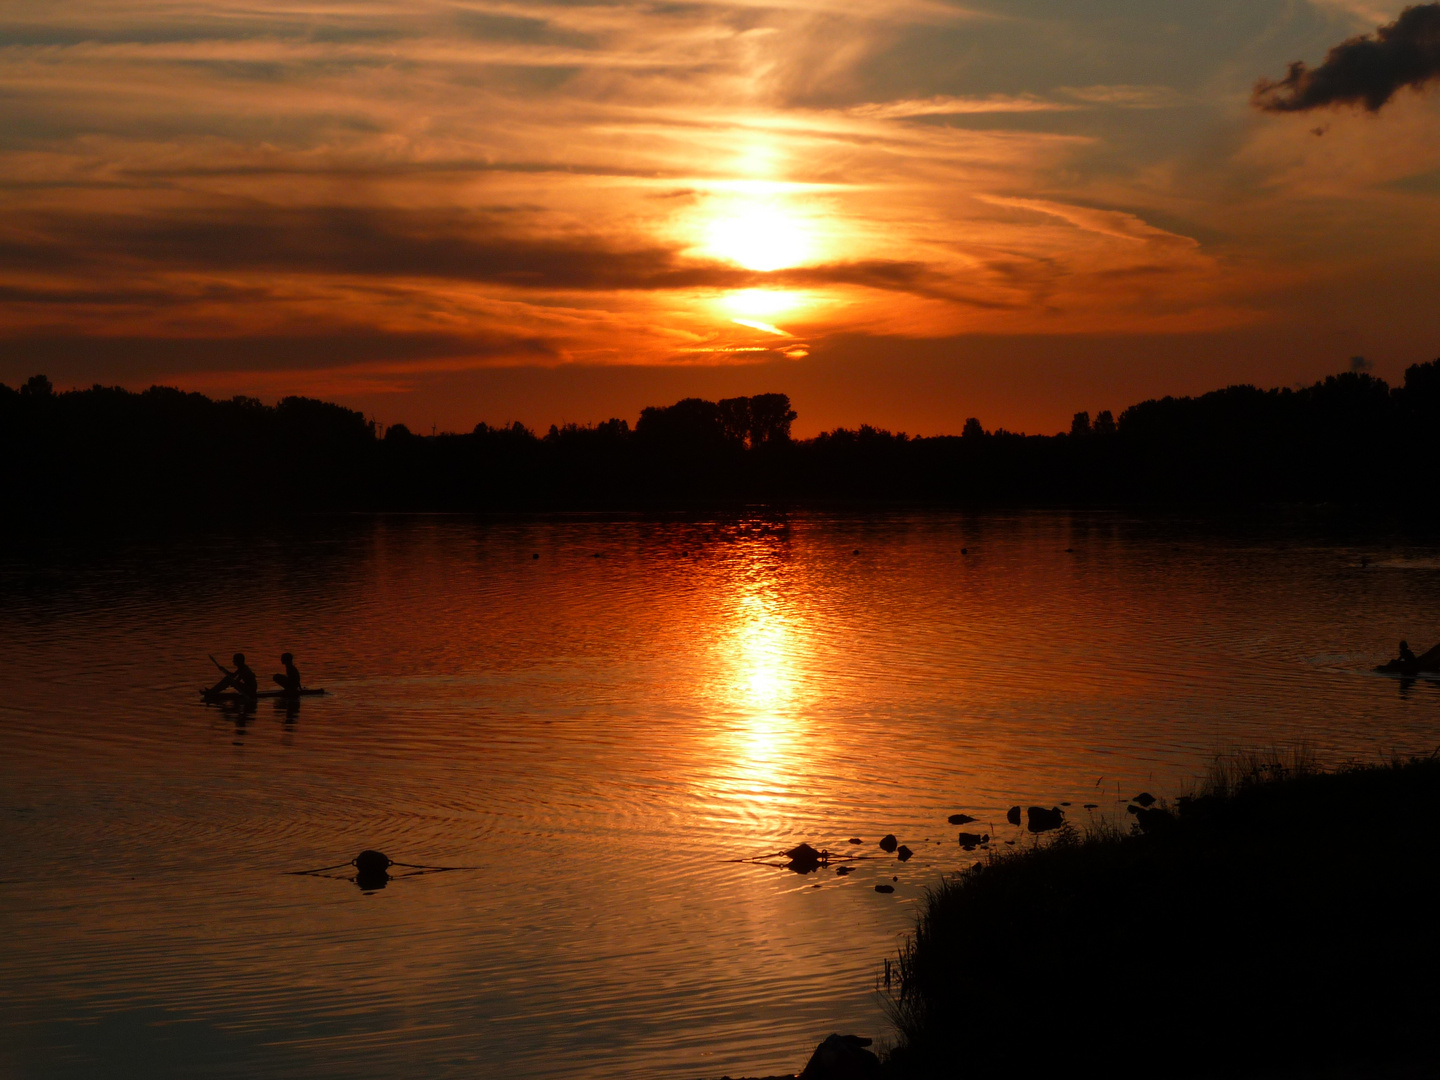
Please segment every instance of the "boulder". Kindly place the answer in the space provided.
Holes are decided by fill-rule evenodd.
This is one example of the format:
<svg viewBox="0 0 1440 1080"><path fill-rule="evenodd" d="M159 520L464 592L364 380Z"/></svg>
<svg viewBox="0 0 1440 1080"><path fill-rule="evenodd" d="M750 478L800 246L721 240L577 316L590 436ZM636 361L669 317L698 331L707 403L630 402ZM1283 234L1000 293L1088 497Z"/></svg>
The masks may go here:
<svg viewBox="0 0 1440 1080"><path fill-rule="evenodd" d="M896 853L899 860L903 862L908 860L913 856L913 851L905 845L900 845Z"/></svg>
<svg viewBox="0 0 1440 1080"><path fill-rule="evenodd" d="M898 846L898 839L892 834L888 834L878 842L880 847L883 851L889 853L895 852Z"/></svg>
<svg viewBox="0 0 1440 1080"><path fill-rule="evenodd" d="M1037 806L1032 806L1027 809L1027 827L1030 832L1038 833L1058 828L1064 823L1064 813L1059 807L1045 808Z"/></svg>
<svg viewBox="0 0 1440 1080"><path fill-rule="evenodd" d="M799 1080L874 1080L881 1075L880 1061L869 1049L872 1039L853 1035L832 1034L818 1045L804 1069L799 1075Z"/></svg>

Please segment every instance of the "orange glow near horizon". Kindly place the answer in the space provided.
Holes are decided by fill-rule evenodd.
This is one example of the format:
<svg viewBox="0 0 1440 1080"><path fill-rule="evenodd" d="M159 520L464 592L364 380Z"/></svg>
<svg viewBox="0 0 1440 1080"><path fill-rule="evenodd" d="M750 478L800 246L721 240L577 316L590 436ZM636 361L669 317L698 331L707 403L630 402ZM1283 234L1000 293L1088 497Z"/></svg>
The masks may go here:
<svg viewBox="0 0 1440 1080"><path fill-rule="evenodd" d="M715 0L680 6L473 3L351 4L317 0L301 19L278 0L234 6L198 0L184 14L82 0L16 13L0 32L0 85L26 120L0 147L0 381L15 383L45 367L60 385L171 383L212 392L327 395L413 423L470 426L505 385L526 421L596 420L735 381L726 368L767 365L769 383L803 360L815 400L836 403L810 423L853 422L882 386L898 395L874 421L900 427L962 423L981 388L1005 380L1012 349L984 359L978 343L1007 338L1050 342L1056 401L1037 407L1034 383L997 390L992 423L1059 425L1104 385L1113 409L1145 394L1233 381L1293 382L1364 354L1388 377L1440 350L1440 319L1429 300L1440 280L1440 94L1405 91L1378 114L1262 115L1247 103L1253 82L1399 12L1332 1L1271 5L1264 40L1195 9L1133 13L1125 28L1043 0L1022 19L990 0L963 6L892 0L866 6ZM557 407L555 370L641 369L618 405L578 391ZM1199 356L1191 383L1159 383L1151 361L1180 354ZM900 376L906 362L940 353L961 377ZM1171 85L1129 36L1175 50ZM1145 340L1130 368L1105 367L1118 342Z"/></svg>

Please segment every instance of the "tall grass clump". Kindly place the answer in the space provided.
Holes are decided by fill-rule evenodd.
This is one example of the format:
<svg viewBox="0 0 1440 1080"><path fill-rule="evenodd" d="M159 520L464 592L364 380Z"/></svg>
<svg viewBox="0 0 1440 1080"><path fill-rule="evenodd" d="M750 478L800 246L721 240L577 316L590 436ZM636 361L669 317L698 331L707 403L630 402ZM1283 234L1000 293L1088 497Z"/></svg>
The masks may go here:
<svg viewBox="0 0 1440 1080"><path fill-rule="evenodd" d="M899 1040L886 1065L899 1077L1020 1077L1044 1075L1295 1076L1407 1075L1435 1058L1431 1041L1440 1021L1440 762L1433 758L1321 772L1307 754L1231 755L1218 761L1194 794L1121 825L1065 831L1050 844L1008 855L948 880L931 893L899 961L900 985L891 1005Z"/></svg>

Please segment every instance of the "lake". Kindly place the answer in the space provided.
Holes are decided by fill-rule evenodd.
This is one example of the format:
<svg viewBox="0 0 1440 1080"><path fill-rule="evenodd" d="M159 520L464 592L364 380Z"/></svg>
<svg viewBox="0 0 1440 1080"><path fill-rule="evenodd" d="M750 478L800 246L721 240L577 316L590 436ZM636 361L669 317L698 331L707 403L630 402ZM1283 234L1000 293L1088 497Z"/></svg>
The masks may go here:
<svg viewBox="0 0 1440 1080"><path fill-rule="evenodd" d="M1004 820L1008 806L1067 803L1071 822L1120 817L1131 794L1179 795L1220 749L1307 744L1324 763L1433 751L1440 742L1440 683L1370 674L1404 635L1419 652L1440 640L1440 546L1383 529L1271 515L1256 523L1117 513L837 514L779 512L697 518L342 517L248 530L17 541L0 550L0 835L6 860L0 871L0 1072L7 1076L713 1077L795 1071L830 1031L887 1036L881 970L910 927L926 888L985 854L961 850L949 814L969 813L998 850L1033 841ZM266 682L286 649L324 697L245 710L201 704L196 692L239 649ZM802 841L850 857L854 873L795 874L762 858ZM433 873L396 866L385 888L359 889L345 865L317 877L294 872L343 864L368 847ZM904 864L876 845L889 832L915 851Z"/></svg>

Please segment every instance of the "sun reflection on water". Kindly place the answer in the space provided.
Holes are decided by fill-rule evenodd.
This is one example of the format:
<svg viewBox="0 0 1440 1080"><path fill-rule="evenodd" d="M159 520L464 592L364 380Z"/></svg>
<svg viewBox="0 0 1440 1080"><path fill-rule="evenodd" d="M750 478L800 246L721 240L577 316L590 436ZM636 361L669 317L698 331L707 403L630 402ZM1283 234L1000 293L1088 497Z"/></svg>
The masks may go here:
<svg viewBox="0 0 1440 1080"><path fill-rule="evenodd" d="M779 835L789 807L798 797L794 780L803 774L804 714L801 663L804 652L803 623L783 587L774 541L755 539L733 564L733 591L720 640L722 674L717 697L729 720L716 752L725 762L727 797L737 801L739 814Z"/></svg>

